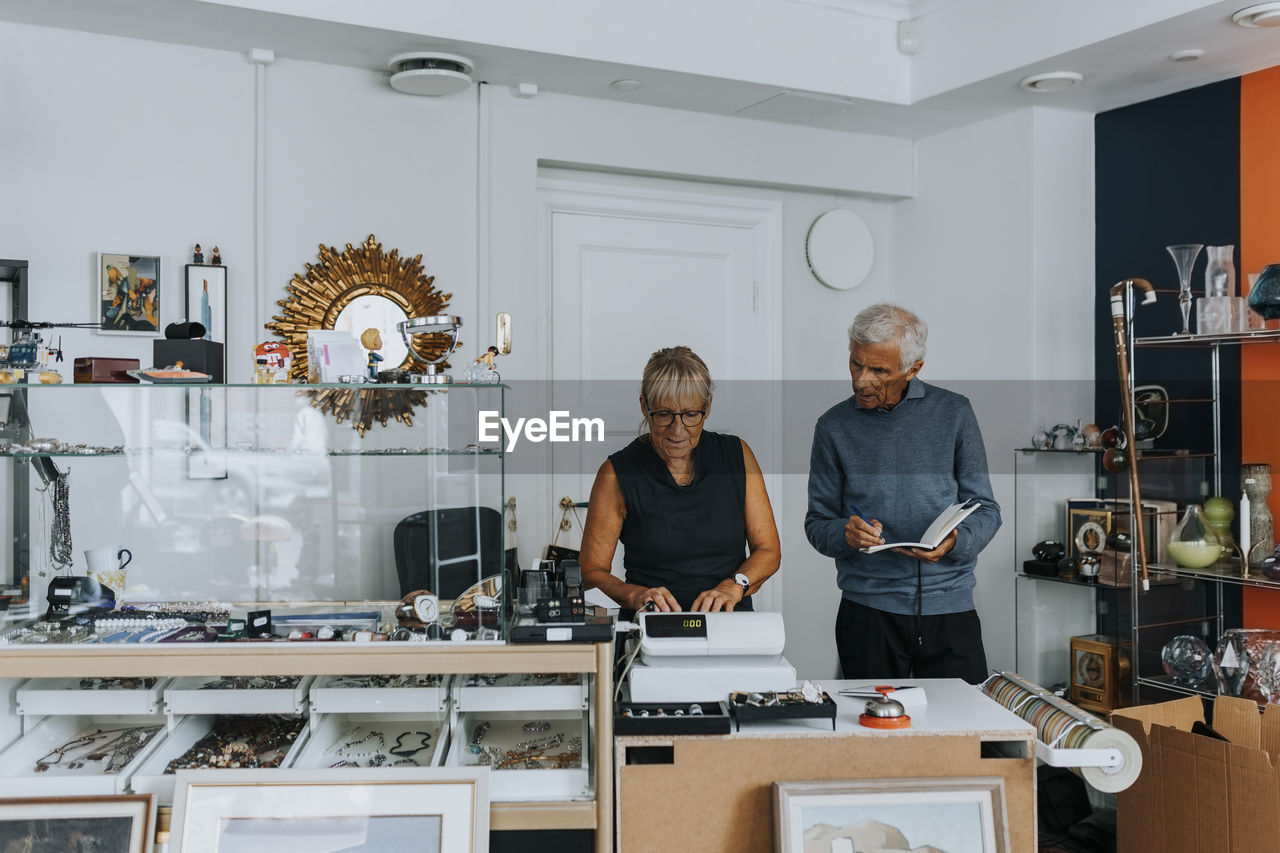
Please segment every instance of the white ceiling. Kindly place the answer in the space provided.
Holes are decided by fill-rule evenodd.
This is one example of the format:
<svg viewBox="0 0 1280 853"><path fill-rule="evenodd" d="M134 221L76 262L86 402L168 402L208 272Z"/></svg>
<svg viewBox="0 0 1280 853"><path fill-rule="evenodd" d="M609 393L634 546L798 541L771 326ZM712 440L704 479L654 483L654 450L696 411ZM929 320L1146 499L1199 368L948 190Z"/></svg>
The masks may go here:
<svg viewBox="0 0 1280 853"><path fill-rule="evenodd" d="M276 0L0 0L0 20L245 52L252 48L271 48L281 60L316 61L383 71L390 55L410 49L440 48L475 59L475 78L496 85L535 82L540 90L843 130L914 138L1032 104L1097 112L1280 64L1280 29L1244 29L1230 24L1231 14L1247 3L1194 0L807 0L648 0L641 6L616 0ZM1070 69L1086 75L1084 83L1069 92L1037 95L1020 91L1016 82L1028 73ZM898 32L903 23L917 28L920 49L912 56L898 51ZM1206 55L1195 62L1175 63L1167 55L1184 48L1202 48ZM616 92L608 83L619 78L636 78L645 84L636 92Z"/></svg>

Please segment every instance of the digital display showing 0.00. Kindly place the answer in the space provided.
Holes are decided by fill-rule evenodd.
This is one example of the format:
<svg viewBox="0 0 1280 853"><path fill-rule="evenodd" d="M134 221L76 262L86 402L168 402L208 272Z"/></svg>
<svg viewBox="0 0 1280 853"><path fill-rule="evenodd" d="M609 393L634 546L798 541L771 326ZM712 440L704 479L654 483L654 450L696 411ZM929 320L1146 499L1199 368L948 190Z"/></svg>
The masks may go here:
<svg viewBox="0 0 1280 853"><path fill-rule="evenodd" d="M645 633L652 638L707 638L706 620L705 615L683 614L646 614L644 622L645 626Z"/></svg>

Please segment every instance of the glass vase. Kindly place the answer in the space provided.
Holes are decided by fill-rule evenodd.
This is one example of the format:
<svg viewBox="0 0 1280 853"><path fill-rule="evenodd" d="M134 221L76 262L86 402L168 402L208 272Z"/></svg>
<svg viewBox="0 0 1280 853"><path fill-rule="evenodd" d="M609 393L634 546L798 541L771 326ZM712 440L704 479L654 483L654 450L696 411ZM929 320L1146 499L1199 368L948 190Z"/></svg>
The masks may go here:
<svg viewBox="0 0 1280 853"><path fill-rule="evenodd" d="M1234 297L1236 292L1236 272L1234 262L1234 245L1205 246L1207 260L1205 275L1205 297Z"/></svg>
<svg viewBox="0 0 1280 853"><path fill-rule="evenodd" d="M1191 285L1191 275L1194 264L1204 244L1180 244L1166 247L1174 261L1179 279L1179 304L1182 316L1183 324L1180 334L1189 334L1190 313L1192 304Z"/></svg>
<svg viewBox="0 0 1280 853"><path fill-rule="evenodd" d="M1267 320L1280 319L1280 264L1271 264L1266 266L1251 287L1248 296L1248 307Z"/></svg>
<svg viewBox="0 0 1280 853"><path fill-rule="evenodd" d="M1208 524L1199 504L1189 504L1186 509L1182 518L1171 534L1168 544L1168 552L1178 565L1187 568L1197 569L1210 567L1222 557L1223 547L1221 539Z"/></svg>
<svg viewBox="0 0 1280 853"><path fill-rule="evenodd" d="M1268 463L1250 463L1241 466L1241 478L1244 493L1249 497L1250 505L1249 520L1241 519L1241 524L1249 524L1249 553L1245 556L1249 569L1261 568L1263 561L1273 554L1275 547L1273 518L1267 504L1267 500L1271 489L1271 469Z"/></svg>

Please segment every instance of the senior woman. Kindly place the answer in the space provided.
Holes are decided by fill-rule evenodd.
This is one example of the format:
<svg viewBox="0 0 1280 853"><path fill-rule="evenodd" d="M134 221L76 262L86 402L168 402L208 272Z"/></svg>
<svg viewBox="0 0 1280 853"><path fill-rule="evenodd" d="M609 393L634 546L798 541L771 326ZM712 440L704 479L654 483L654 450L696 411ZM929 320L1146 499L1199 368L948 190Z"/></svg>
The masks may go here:
<svg viewBox="0 0 1280 853"><path fill-rule="evenodd" d="M703 429L712 401L713 384L705 362L686 346L661 349L650 357L643 374L639 404L648 430L603 463L593 483L580 556L585 587L600 589L627 610L690 611L752 610L750 595L780 568L780 542L760 467L745 440ZM625 582L611 574L610 568L618 542L624 545Z"/></svg>

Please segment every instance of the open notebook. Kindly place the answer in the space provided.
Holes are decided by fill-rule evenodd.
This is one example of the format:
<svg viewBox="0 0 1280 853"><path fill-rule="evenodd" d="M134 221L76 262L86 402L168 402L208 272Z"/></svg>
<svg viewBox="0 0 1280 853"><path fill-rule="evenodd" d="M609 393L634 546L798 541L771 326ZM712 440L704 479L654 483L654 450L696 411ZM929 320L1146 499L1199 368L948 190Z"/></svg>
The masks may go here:
<svg viewBox="0 0 1280 853"><path fill-rule="evenodd" d="M920 541L912 542L893 542L862 549L866 553L874 553L891 548L921 548L927 550L935 550L960 523L982 505L976 498L963 502L950 505L937 517L921 536Z"/></svg>

